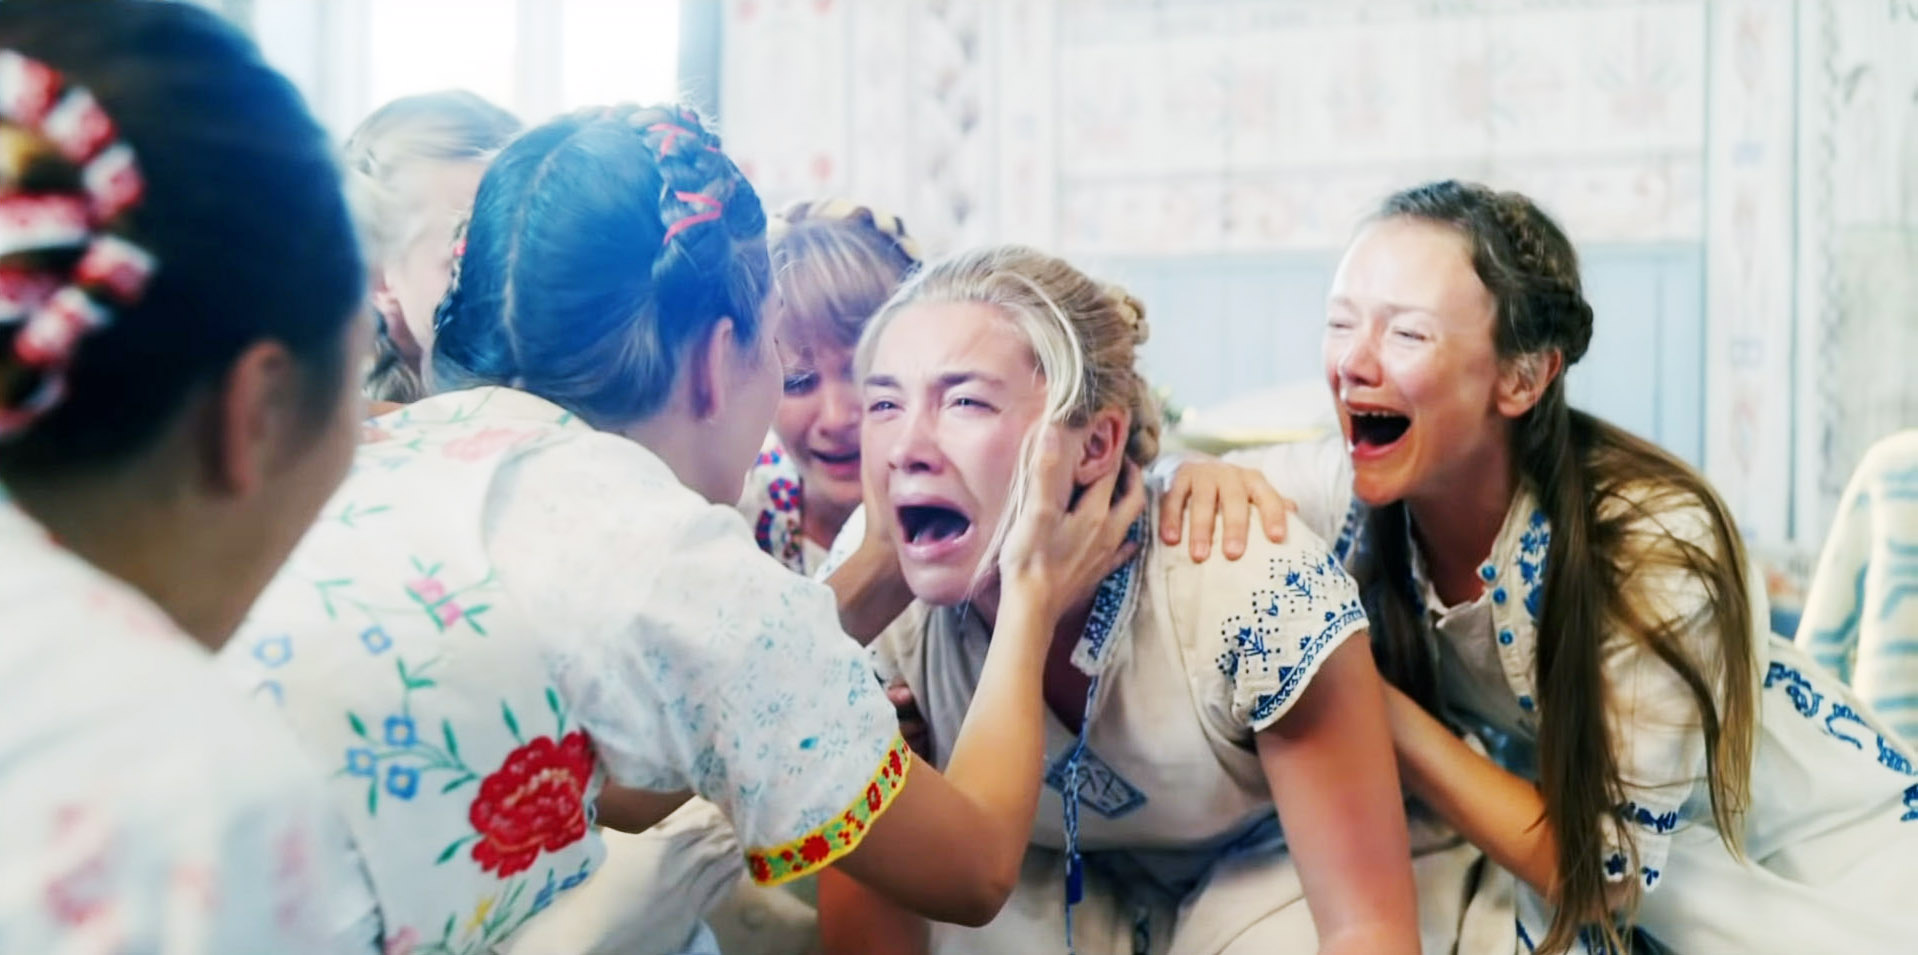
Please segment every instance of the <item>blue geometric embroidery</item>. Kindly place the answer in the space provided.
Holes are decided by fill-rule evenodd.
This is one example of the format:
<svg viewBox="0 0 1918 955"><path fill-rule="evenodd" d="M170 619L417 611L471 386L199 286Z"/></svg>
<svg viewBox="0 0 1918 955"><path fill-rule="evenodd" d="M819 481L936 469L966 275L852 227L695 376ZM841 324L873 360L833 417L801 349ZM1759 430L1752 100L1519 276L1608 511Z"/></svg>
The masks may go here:
<svg viewBox="0 0 1918 955"><path fill-rule="evenodd" d="M1646 867L1641 867L1641 875L1643 879L1645 889L1650 890L1660 878L1661 874L1659 870Z"/></svg>
<svg viewBox="0 0 1918 955"><path fill-rule="evenodd" d="M1147 796L1101 760L1094 752L1087 748L1079 753L1079 802L1109 819L1116 819L1137 810L1146 804ZM1073 754L1070 750L1051 765L1045 776L1046 785L1063 796L1066 792L1067 769Z"/></svg>
<svg viewBox="0 0 1918 955"><path fill-rule="evenodd" d="M1673 811L1655 815L1648 809L1628 800L1618 807L1617 812L1622 819L1648 829L1657 834L1663 835L1672 832L1676 827L1679 820L1679 812Z"/></svg>
<svg viewBox="0 0 1918 955"><path fill-rule="evenodd" d="M1769 666L1763 686L1768 689L1781 684L1797 711L1806 718L1816 719L1823 703L1823 694L1813 689L1811 682L1803 673L1794 668L1775 662ZM1907 776L1918 776L1918 769L1908 755L1881 733L1871 732L1870 737L1874 739L1876 761L1889 769ZM1834 724L1843 721L1857 724L1869 731L1869 727L1853 707L1843 702L1834 700L1822 727L1827 735L1847 743L1860 750L1865 749L1861 740L1841 732ZM1905 822L1918 821L1918 784L1904 790L1904 812L1899 820Z"/></svg>
<svg viewBox="0 0 1918 955"><path fill-rule="evenodd" d="M1225 620L1222 635L1228 648L1215 660L1222 674L1236 683L1245 678L1270 678L1279 685L1273 692L1258 695L1252 704L1252 721L1264 720L1294 696L1329 643L1365 615L1349 579L1335 557L1326 553L1308 561L1273 557L1268 574L1275 587L1253 593L1251 614ZM1314 621L1320 625L1293 638L1305 621Z"/></svg>
<svg viewBox="0 0 1918 955"><path fill-rule="evenodd" d="M1897 772L1910 776L1918 776L1918 769L1907 756L1890 745L1884 736L1877 736L1877 758L1881 764Z"/></svg>
<svg viewBox="0 0 1918 955"><path fill-rule="evenodd" d="M1092 608L1082 634L1081 643L1090 661L1098 661L1108 641L1120 622L1119 618L1124 608L1134 570L1135 561L1129 561L1102 580L1094 595ZM1141 540L1146 532L1143 517L1128 530L1128 541Z"/></svg>
<svg viewBox="0 0 1918 955"><path fill-rule="evenodd" d="M1250 721L1255 724L1263 721L1278 709L1298 691L1300 681L1313 670L1313 665L1329 643L1353 624L1364 619L1363 609L1353 606L1335 615L1333 620L1323 629L1305 641L1300 658L1294 666L1276 668L1280 686L1274 693L1257 695L1249 715Z"/></svg>
<svg viewBox="0 0 1918 955"><path fill-rule="evenodd" d="M1534 509L1526 529L1521 533L1516 561L1521 580L1525 586L1523 601L1527 611L1534 619L1538 618L1543 594L1548 550L1551 538L1548 520L1542 509Z"/></svg>
<svg viewBox="0 0 1918 955"><path fill-rule="evenodd" d="M1763 686L1767 690L1782 679L1787 683L1785 691L1800 714L1806 717L1814 717L1818 711L1822 700L1822 694L1813 689L1810 682L1797 670L1780 663L1772 662L1769 667Z"/></svg>
<svg viewBox="0 0 1918 955"><path fill-rule="evenodd" d="M1627 861L1623 853L1615 852L1604 862L1605 873L1608 878L1615 879L1624 875L1626 870Z"/></svg>
<svg viewBox="0 0 1918 955"><path fill-rule="evenodd" d="M1860 750L1864 748L1861 741L1840 731L1833 724L1838 721L1843 720L1855 723L1862 727L1869 728L1852 707L1842 702L1834 701L1830 713L1825 722L1826 733L1845 742Z"/></svg>

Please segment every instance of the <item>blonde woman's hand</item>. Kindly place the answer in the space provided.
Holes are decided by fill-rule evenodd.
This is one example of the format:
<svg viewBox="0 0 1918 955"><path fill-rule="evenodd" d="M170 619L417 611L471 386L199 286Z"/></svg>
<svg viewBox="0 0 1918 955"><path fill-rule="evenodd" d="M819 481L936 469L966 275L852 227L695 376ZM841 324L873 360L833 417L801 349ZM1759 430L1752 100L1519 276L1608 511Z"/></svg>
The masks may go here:
<svg viewBox="0 0 1918 955"><path fill-rule="evenodd" d="M1084 488L1068 507L1059 490L1070 486L1072 462L1062 426L1047 423L1038 437L1038 464L1026 486L1014 525L1009 530L998 557L1002 595L1017 593L1035 601L1056 619L1134 554L1141 543L1127 535L1146 506L1143 476L1131 461Z"/></svg>

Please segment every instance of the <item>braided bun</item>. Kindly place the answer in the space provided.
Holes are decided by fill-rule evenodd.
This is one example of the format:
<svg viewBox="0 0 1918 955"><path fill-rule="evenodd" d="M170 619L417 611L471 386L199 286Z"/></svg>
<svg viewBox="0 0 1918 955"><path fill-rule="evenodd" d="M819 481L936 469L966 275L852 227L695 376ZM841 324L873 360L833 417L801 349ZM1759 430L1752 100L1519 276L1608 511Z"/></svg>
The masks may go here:
<svg viewBox="0 0 1918 955"><path fill-rule="evenodd" d="M627 106L580 111L526 132L496 158L480 187L450 288L437 313L433 375L440 388L499 383L531 391L572 410L597 427L619 427L644 419L663 405L689 344L722 319L731 319L743 343L758 335L760 309L771 283L764 237L767 221L757 195L695 113L679 107Z"/></svg>

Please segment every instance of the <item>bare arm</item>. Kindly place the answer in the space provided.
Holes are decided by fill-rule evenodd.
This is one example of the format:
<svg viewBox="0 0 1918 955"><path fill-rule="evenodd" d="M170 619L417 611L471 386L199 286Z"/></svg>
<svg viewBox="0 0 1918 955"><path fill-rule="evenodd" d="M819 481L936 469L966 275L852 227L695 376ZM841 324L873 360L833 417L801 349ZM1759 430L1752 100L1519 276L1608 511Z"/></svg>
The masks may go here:
<svg viewBox="0 0 1918 955"><path fill-rule="evenodd" d="M1545 801L1533 783L1503 769L1474 750L1397 688L1386 686L1386 707L1399 768L1407 788L1498 864L1515 874L1548 900L1555 897L1557 847L1555 835L1544 817Z"/></svg>
<svg viewBox="0 0 1918 955"><path fill-rule="evenodd" d="M818 882L818 918L819 938L823 951L843 955L922 955L929 950L929 926L924 920L892 903L874 890L862 885L836 867L821 871Z"/></svg>
<svg viewBox="0 0 1918 955"><path fill-rule="evenodd" d="M1411 873L1409 839L1381 694L1382 682L1374 669L1365 633L1354 634L1328 658L1296 705L1274 724L1256 734L1256 746L1310 905L1322 953L1419 952L1416 893Z"/></svg>
<svg viewBox="0 0 1918 955"><path fill-rule="evenodd" d="M854 552L824 582L836 595L842 629L863 645L868 644L909 606L913 595L904 580L890 545L873 539L871 529L881 521L869 513L867 520L869 535Z"/></svg>
<svg viewBox="0 0 1918 955"><path fill-rule="evenodd" d="M666 793L631 788L608 782L603 788L596 804L596 823L622 832L636 833L645 831L675 811L691 797L690 790Z"/></svg>

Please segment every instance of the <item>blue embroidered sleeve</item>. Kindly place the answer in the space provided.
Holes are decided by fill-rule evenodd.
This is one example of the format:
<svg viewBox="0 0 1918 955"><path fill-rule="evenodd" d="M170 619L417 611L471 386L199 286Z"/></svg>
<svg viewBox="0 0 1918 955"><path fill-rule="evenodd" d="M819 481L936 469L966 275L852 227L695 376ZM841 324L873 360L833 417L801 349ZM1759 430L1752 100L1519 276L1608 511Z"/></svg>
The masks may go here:
<svg viewBox="0 0 1918 955"><path fill-rule="evenodd" d="M1355 584L1320 541L1297 527L1286 544L1257 548L1235 563L1220 562L1216 578L1208 580L1205 599L1216 607L1217 663L1229 686L1232 721L1255 732L1273 724L1289 710L1327 657L1348 637L1368 626Z"/></svg>

